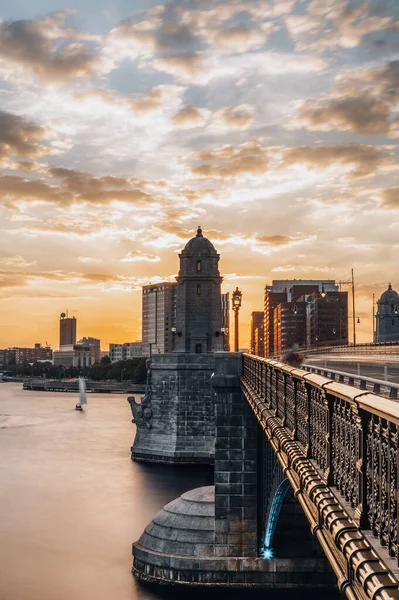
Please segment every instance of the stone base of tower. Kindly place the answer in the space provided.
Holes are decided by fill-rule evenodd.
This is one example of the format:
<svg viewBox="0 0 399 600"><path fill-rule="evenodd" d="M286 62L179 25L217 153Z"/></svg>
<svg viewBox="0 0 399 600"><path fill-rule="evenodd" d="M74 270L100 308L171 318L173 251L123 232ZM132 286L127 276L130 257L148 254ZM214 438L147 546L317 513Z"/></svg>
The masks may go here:
<svg viewBox="0 0 399 600"><path fill-rule="evenodd" d="M172 354L155 355L151 358L146 394L140 406L133 399L129 399L137 429L131 452L132 461L178 464L213 464L215 433L215 423L213 391L209 382L214 369L214 354Z"/></svg>

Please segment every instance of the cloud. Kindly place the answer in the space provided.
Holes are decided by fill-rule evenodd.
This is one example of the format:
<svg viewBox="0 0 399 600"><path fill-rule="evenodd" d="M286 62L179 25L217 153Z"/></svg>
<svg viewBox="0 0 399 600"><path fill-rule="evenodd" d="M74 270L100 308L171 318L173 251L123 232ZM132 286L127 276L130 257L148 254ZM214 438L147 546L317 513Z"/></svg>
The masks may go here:
<svg viewBox="0 0 399 600"><path fill-rule="evenodd" d="M201 109L192 105L183 105L180 109L171 119L172 123L180 127L194 127L204 122L205 119L209 116L210 112L205 109Z"/></svg>
<svg viewBox="0 0 399 600"><path fill-rule="evenodd" d="M4 163L14 157L29 159L33 159L42 156L51 152L49 148L39 143L45 139L48 134L48 130L44 127L26 119L24 117L0 110L0 161ZM22 166L30 163L18 163Z"/></svg>
<svg viewBox="0 0 399 600"><path fill-rule="evenodd" d="M373 7L373 2L361 2L356 4L347 0L312 0L306 4L306 14L291 14L286 17L285 22L289 35L293 40L298 51L308 50L319 51L331 50L337 47L346 48L354 48L364 43L366 36L376 32L384 32L398 27L398 20L391 16L383 16L372 13Z"/></svg>
<svg viewBox="0 0 399 600"><path fill-rule="evenodd" d="M350 178L361 178L375 175L377 170L390 169L395 169L397 166L393 158L382 148L375 146L353 143L355 144L344 145L328 146L318 145L313 147L307 146L301 146L283 149L282 154L282 161L279 168L285 168L289 166L302 164L311 169L325 169L332 166L339 166L344 167Z"/></svg>
<svg viewBox="0 0 399 600"><path fill-rule="evenodd" d="M259 175L265 173L268 169L268 151L255 139L237 146L228 145L209 151L202 151L194 153L189 157L200 163L191 167L192 174L197 177L210 177L220 179L225 179Z"/></svg>
<svg viewBox="0 0 399 600"><path fill-rule="evenodd" d="M159 70L174 76L179 79L185 81L204 72L205 68L205 63L203 57L198 53L187 53L185 54L179 54L166 56L158 58L153 62L152 66Z"/></svg>
<svg viewBox="0 0 399 600"><path fill-rule="evenodd" d="M253 114L254 110L252 106L247 104L243 104L235 107L229 107L222 109L218 112L216 116L226 125L230 127L239 128L245 128L249 126L253 122L254 118Z"/></svg>
<svg viewBox="0 0 399 600"><path fill-rule="evenodd" d="M174 281L174 276L167 276L137 277L127 276L110 273L87 273L57 270L51 271L12 271L0 270L0 288L27 288L26 293L27 297L31 297L32 289L40 285L51 285L50 297L58 297L61 291L67 292L66 296L70 296L70 287L75 286L77 298L82 296L82 290L89 290L127 292L134 290L141 290L142 286L151 283L156 283L167 280ZM49 294L41 292L41 295L47 296Z"/></svg>
<svg viewBox="0 0 399 600"><path fill-rule="evenodd" d="M78 261L82 263L87 264L101 263L102 261L102 259L91 257L85 257L79 256L78 259Z"/></svg>
<svg viewBox="0 0 399 600"><path fill-rule="evenodd" d="M308 100L302 106L296 118L296 123L300 126L306 126L309 130L320 131L329 131L333 130L350 131L357 134L370 135L388 134L393 124L388 121L391 110L389 104L384 103L373 97L361 96L359 97L336 98L314 101Z"/></svg>
<svg viewBox="0 0 399 600"><path fill-rule="evenodd" d="M160 203L150 194L140 189L141 184L139 180L109 176L95 177L87 173L63 168L51 168L47 171L48 179L33 179L29 180L18 176L0 176L0 198L11 208L19 201L27 202L32 201L57 204L59 206L66 206L73 204L86 203L95 205L106 204L116 201L136 205L155 205ZM58 184L53 180L59 180Z"/></svg>
<svg viewBox="0 0 399 600"><path fill-rule="evenodd" d="M310 266L312 265L307 266L296 264L297 265L285 264L287 265L278 266L271 269L271 272L305 272L307 273L311 271L316 272L329 272L331 269L327 266Z"/></svg>
<svg viewBox="0 0 399 600"><path fill-rule="evenodd" d="M27 261L20 255L12 255L14 256L3 257L5 258L0 258L0 265L8 267L19 268L26 268L35 264L36 264L37 261Z"/></svg>
<svg viewBox="0 0 399 600"><path fill-rule="evenodd" d="M208 43L215 49L231 52L244 52L260 48L265 44L269 34L273 29L278 29L269 22L269 26L260 28L254 27L248 27L244 25L239 25L231 27L223 27L212 29L204 30L204 36Z"/></svg>
<svg viewBox="0 0 399 600"><path fill-rule="evenodd" d="M136 250L137 251L131 250L133 251L128 252L126 256L120 260L123 262L135 262L139 261L152 262L158 262L160 261L160 257L158 256L145 253L140 252L142 251Z"/></svg>
<svg viewBox="0 0 399 600"><path fill-rule="evenodd" d="M80 33L75 30L63 30L61 25L66 13L57 13L57 15L41 20L29 20L7 21L0 23L0 70L12 76L14 68L21 68L30 72L44 81L54 83L67 82L75 78L91 77L99 67L100 61L99 57L88 47L77 41ZM72 37L74 41L62 45L53 43L59 39ZM83 31L80 37L85 38Z"/></svg>
<svg viewBox="0 0 399 600"><path fill-rule="evenodd" d="M381 193L381 197L382 201L380 206L384 209L395 209L399 208L399 187L393 187L385 189Z"/></svg>
<svg viewBox="0 0 399 600"><path fill-rule="evenodd" d="M384 66L371 69L359 69L345 70L338 73L332 94L322 96L318 99L305 101L293 121L287 128L306 127L310 130L321 131L342 130L365 135L378 135L389 134L394 137L398 126L393 117L396 110L399 97L399 61L392 61Z"/></svg>
<svg viewBox="0 0 399 600"><path fill-rule="evenodd" d="M139 115L165 109L169 103L173 105L175 100L179 100L184 91L183 86L171 85L158 85L149 89L145 94L135 97L126 97L119 95L115 92L110 90L98 88L94 88L82 91L77 94L78 98L91 100L96 99L113 106L117 106L126 107L134 113Z"/></svg>

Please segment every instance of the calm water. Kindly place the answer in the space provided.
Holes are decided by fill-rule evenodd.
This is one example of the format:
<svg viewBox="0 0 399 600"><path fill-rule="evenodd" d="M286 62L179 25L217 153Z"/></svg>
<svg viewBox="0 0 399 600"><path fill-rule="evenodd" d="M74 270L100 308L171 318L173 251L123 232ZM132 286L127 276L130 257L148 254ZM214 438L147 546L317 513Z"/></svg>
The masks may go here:
<svg viewBox="0 0 399 600"><path fill-rule="evenodd" d="M145 526L162 506L188 489L212 483L213 475L211 469L199 468L142 466L131 462L129 450L134 433L129 406L124 395L88 395L88 409L81 414L74 410L76 399L73 394L28 392L21 389L21 384L0 383L0 600L143 600L160 598L187 597L187 590L149 588L138 584L131 574L131 543L140 536ZM266 592L197 591L189 590L191 598L214 597L219 599L270 598L301 598L303 594L272 593Z"/></svg>

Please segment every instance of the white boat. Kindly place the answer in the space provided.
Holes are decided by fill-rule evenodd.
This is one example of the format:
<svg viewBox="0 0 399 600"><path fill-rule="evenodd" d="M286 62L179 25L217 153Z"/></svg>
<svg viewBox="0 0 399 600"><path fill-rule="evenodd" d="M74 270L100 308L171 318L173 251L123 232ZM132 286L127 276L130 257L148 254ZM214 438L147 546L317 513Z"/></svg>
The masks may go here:
<svg viewBox="0 0 399 600"><path fill-rule="evenodd" d="M84 378L80 376L79 381L79 403L75 406L75 410L82 411L83 409L83 405L87 404L86 393L86 383Z"/></svg>

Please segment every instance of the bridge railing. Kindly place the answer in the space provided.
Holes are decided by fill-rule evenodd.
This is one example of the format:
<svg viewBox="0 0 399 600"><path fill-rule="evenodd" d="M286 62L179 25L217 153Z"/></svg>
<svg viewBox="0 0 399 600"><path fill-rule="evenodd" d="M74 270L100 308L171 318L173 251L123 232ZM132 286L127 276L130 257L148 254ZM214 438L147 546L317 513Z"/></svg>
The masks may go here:
<svg viewBox="0 0 399 600"><path fill-rule="evenodd" d="M379 379L369 377L358 374L346 372L327 367L323 367L305 364L302 364L302 369L314 373L319 374L329 379L352 386L357 387L362 390L367 390L379 395L387 396L392 399L398 399L399 384Z"/></svg>
<svg viewBox="0 0 399 600"><path fill-rule="evenodd" d="M314 355L327 354L337 355L356 354L368 355L377 354L384 354L399 355L399 341L391 341L389 342L361 343L354 345L353 344L334 346L335 345L321 346L314 348L306 348L305 351L306 356Z"/></svg>
<svg viewBox="0 0 399 600"><path fill-rule="evenodd" d="M354 510L354 520L361 529L370 529L398 562L398 474L399 404L389 399L381 397L367 391L357 389L316 374L293 368L271 360L245 354L243 358L243 368L242 383L244 392L254 398L258 420L276 418L303 450L304 455L316 464L326 485L334 486Z"/></svg>

